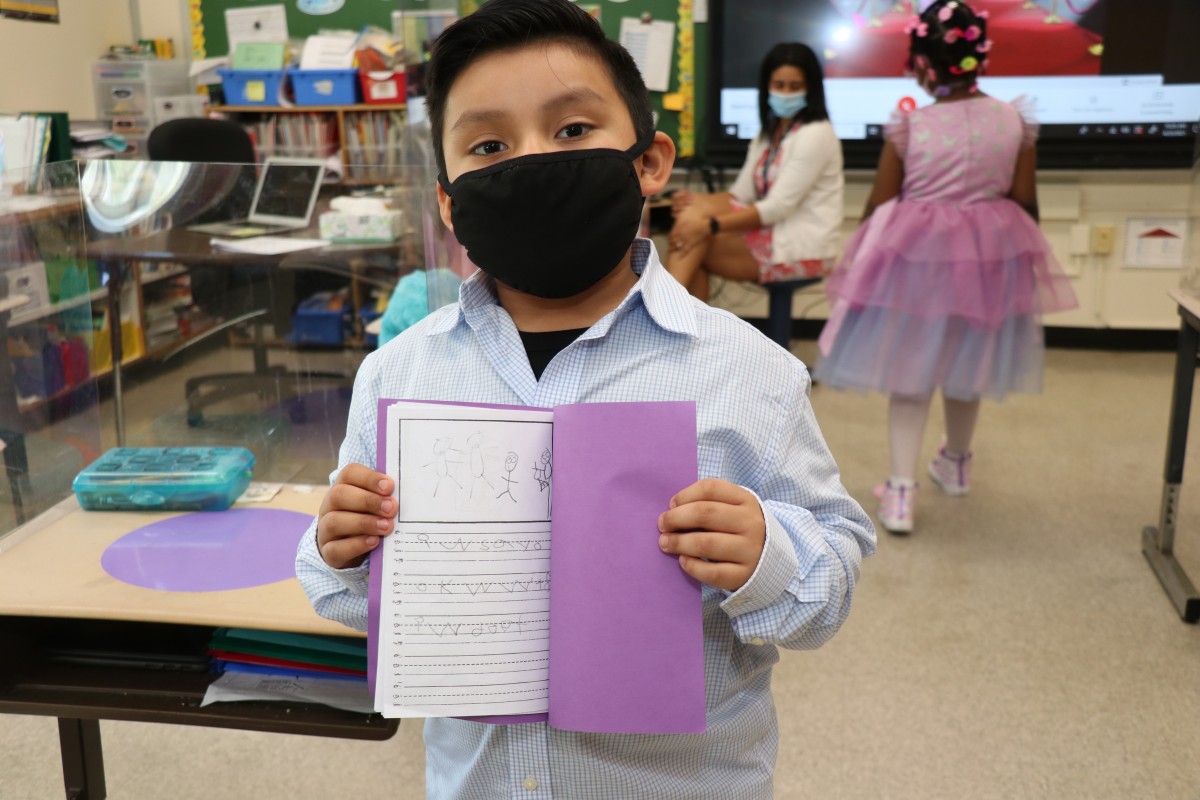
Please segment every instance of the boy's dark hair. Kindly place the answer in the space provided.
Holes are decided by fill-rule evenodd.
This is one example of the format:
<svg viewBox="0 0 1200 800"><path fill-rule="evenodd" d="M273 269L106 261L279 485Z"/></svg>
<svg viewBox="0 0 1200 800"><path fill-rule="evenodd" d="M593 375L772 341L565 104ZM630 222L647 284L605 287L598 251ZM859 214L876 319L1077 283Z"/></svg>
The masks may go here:
<svg viewBox="0 0 1200 800"><path fill-rule="evenodd" d="M616 89L628 108L638 140L654 131L654 120L645 83L633 59L623 46L605 36L598 22L588 13L568 0L489 0L478 10L450 26L434 41L426 72L427 104L436 161L440 174L446 173L443 139L447 98L452 84L470 64L485 55L538 43L562 43L579 53L594 57L606 67Z"/></svg>
<svg viewBox="0 0 1200 800"><path fill-rule="evenodd" d="M923 56L935 74L926 76L938 86L952 88L974 86L979 75L985 71L991 44L987 37L988 21L961 0L936 0L911 24L909 68L915 72L919 69L916 58Z"/></svg>
<svg viewBox="0 0 1200 800"><path fill-rule="evenodd" d="M779 120L770 108L768 100L771 75L781 66L793 66L799 68L804 74L807 90L807 105L796 117L807 123L829 119L823 82L823 70L815 52L803 43L779 43L770 50L762 62L759 79L759 109L763 135L769 137L773 126Z"/></svg>

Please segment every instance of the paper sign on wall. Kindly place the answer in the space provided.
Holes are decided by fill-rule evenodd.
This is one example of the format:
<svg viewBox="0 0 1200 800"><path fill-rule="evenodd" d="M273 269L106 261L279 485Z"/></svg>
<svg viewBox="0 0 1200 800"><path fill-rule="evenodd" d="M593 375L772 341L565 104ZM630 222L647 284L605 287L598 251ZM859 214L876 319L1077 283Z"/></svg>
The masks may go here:
<svg viewBox="0 0 1200 800"><path fill-rule="evenodd" d="M301 12L312 15L325 15L333 13L342 8L345 4L345 0L298 0L297 8Z"/></svg>
<svg viewBox="0 0 1200 800"><path fill-rule="evenodd" d="M230 52L234 52L237 44L245 42L287 42L288 32L285 6L281 4L255 6L239 9L229 9L224 12Z"/></svg>
<svg viewBox="0 0 1200 800"><path fill-rule="evenodd" d="M1172 269L1182 269L1186 263L1188 231L1188 220L1182 217L1168 218L1132 218L1127 221L1125 248L1125 263L1126 267Z"/></svg>
<svg viewBox="0 0 1200 800"><path fill-rule="evenodd" d="M621 22L619 42L630 52L642 74L648 90L653 91L664 92L668 90L670 78L671 58L674 41L675 23L657 20L649 22L633 17L624 17Z"/></svg>

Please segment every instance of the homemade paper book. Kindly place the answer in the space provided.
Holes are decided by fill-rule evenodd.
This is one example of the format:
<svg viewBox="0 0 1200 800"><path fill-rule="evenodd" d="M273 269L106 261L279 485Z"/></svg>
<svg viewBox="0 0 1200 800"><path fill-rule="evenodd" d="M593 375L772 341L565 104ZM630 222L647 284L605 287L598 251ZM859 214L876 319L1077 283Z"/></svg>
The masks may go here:
<svg viewBox="0 0 1200 800"><path fill-rule="evenodd" d="M372 555L368 662L377 711L389 717L456 716L497 723L545 720L560 729L614 733L700 733L706 728L701 590L659 546L657 521L673 495L697 479L696 409L691 402L623 403L565 405L552 410L380 400L380 467L396 480L399 513L394 532Z"/></svg>

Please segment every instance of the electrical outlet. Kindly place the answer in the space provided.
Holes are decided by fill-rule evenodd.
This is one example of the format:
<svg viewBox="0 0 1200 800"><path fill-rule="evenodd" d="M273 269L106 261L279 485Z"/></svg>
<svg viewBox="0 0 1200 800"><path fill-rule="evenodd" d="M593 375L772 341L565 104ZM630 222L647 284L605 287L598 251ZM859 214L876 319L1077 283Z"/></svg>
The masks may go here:
<svg viewBox="0 0 1200 800"><path fill-rule="evenodd" d="M1095 225L1092 230L1091 250L1094 255L1111 255L1114 251L1115 247L1116 227L1113 225Z"/></svg>

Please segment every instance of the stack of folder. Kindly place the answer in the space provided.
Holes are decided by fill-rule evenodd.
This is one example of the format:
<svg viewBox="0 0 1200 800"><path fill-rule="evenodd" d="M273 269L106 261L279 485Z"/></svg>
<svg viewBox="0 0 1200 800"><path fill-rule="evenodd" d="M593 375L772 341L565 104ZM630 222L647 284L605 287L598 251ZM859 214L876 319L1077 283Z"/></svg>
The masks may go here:
<svg viewBox="0 0 1200 800"><path fill-rule="evenodd" d="M366 682L367 676L367 643L365 639L232 628L217 628L213 635L208 650L217 671L276 676L305 676Z"/></svg>

